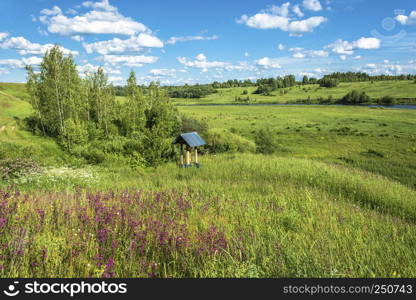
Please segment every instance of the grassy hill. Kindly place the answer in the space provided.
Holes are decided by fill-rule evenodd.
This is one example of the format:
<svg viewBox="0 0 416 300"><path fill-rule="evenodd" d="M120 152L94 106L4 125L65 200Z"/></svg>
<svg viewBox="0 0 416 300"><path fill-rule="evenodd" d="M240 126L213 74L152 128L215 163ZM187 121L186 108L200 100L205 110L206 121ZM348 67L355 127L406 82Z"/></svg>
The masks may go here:
<svg viewBox="0 0 416 300"><path fill-rule="evenodd" d="M91 166L68 156L53 140L33 135L22 127L20 120L31 113L30 105L19 97L25 98L23 85L0 85L0 142L0 159L22 157L34 159L44 167L39 173L26 174L10 181L0 180L0 202L6 203L0 217L6 222L2 230L1 243L11 247L1 250L0 277L99 277L106 276L131 277L415 277L416 213L416 137L414 133L416 111L359 107L180 107L180 112L208 122L211 132L236 136L252 144L258 129L267 127L272 129L280 145L276 154L267 156L251 153L233 153L200 156L202 168L182 169L170 162L155 169L132 168L126 161L107 160L99 165Z"/></svg>
<svg viewBox="0 0 416 300"><path fill-rule="evenodd" d="M334 99L340 99L352 90L357 90L366 92L370 97L378 99L384 96L392 96L401 100L402 103L416 103L416 84L412 81L377 81L373 83L369 82L341 83L335 88L325 88L318 85L311 85L299 86L283 89L287 94L281 95L279 91L275 91L272 96L267 96L252 94L256 89L256 87L236 88L218 89L218 93L212 94L204 98L196 99L184 99L180 98L174 99L175 103L180 104L235 104L235 97L244 97L249 96L256 103L285 103L293 101L308 99L315 100L320 97L327 99L331 94ZM242 95L244 90L248 91L249 95Z"/></svg>

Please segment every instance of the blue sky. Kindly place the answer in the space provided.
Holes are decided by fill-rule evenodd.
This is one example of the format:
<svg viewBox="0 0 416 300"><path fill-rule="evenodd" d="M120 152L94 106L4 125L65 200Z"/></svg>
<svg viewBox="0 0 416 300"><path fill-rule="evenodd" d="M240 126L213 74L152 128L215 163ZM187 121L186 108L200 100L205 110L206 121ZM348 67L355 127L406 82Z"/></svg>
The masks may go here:
<svg viewBox="0 0 416 300"><path fill-rule="evenodd" d="M372 74L389 74L416 73L416 2L412 0L379 1L369 0L326 0L250 1L218 0L202 1L180 0L175 1L81 0L0 0L0 82L25 82L24 65L38 65L43 54L55 43L61 45L65 53L73 55L81 73L93 71L100 65L104 68L111 82L123 85L131 69L135 71L141 83L159 81L164 84L202 83L232 79L252 79L293 74L299 78L305 75L316 77L335 71L363 71Z"/></svg>

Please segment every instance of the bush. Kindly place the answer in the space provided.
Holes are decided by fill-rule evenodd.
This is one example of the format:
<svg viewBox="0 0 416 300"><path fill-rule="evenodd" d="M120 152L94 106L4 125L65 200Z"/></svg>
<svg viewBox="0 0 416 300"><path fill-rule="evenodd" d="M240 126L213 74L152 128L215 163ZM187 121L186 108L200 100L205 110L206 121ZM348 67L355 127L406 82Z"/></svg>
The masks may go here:
<svg viewBox="0 0 416 300"><path fill-rule="evenodd" d="M343 97L339 102L343 104L352 104L350 105L357 104L367 103L371 102L371 98L363 91L361 92L354 90L353 90Z"/></svg>
<svg viewBox="0 0 416 300"><path fill-rule="evenodd" d="M380 98L378 102L379 104L384 105L390 106L391 105L395 105L396 103L396 99L394 97L390 96L385 96L381 98Z"/></svg>
<svg viewBox="0 0 416 300"><path fill-rule="evenodd" d="M335 79L326 78L319 80L320 87L332 88L337 86L339 82Z"/></svg>
<svg viewBox="0 0 416 300"><path fill-rule="evenodd" d="M242 95L248 95L248 90L244 90L242 93Z"/></svg>
<svg viewBox="0 0 416 300"><path fill-rule="evenodd" d="M8 159L0 161L0 177L2 180L6 180L18 178L22 177L22 176L34 173L38 173L42 170L37 163L29 159Z"/></svg>
<svg viewBox="0 0 416 300"><path fill-rule="evenodd" d="M226 130L218 129L213 129L208 131L206 140L207 144L206 148L212 153L235 152L255 152L255 144L251 141L244 138L236 134L230 132Z"/></svg>
<svg viewBox="0 0 416 300"><path fill-rule="evenodd" d="M185 115L181 115L181 133L193 132L197 132L201 135L205 135L208 130L208 126L207 122L189 117Z"/></svg>
<svg viewBox="0 0 416 300"><path fill-rule="evenodd" d="M256 149L258 153L267 154L272 154L276 152L278 147L278 146L274 133L268 128L264 128L256 132L255 143L257 147L256 148Z"/></svg>

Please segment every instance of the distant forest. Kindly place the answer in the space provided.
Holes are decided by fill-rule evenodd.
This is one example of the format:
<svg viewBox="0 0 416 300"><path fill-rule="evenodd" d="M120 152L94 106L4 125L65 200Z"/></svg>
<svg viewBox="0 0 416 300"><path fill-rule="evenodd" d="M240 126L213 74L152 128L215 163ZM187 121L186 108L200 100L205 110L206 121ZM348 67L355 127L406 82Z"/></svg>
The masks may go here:
<svg viewBox="0 0 416 300"><path fill-rule="evenodd" d="M170 98L202 98L206 96L217 92L217 89L239 87L257 87L253 94L269 95L274 91L281 88L286 88L298 85L319 84L320 86L329 88L336 87L339 83L348 82L388 81L393 80L416 80L416 75L374 75L374 76L361 72L338 72L326 75L319 79L312 77L304 76L301 81L296 81L295 75L287 75L283 77L269 78L263 78L252 81L248 79L244 80L239 80L235 79L222 82L215 81L209 84L200 84L190 85L186 84L182 86L166 86L162 87ZM116 96L127 96L127 87L123 86L114 86ZM146 86L141 86L142 90L146 91Z"/></svg>

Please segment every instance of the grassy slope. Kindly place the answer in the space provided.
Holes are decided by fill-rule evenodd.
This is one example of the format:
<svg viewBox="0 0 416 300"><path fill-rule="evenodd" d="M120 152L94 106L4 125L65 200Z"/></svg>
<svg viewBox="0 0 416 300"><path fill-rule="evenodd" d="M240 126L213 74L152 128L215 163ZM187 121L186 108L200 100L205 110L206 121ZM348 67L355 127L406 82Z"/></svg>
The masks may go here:
<svg viewBox="0 0 416 300"><path fill-rule="evenodd" d="M416 99L416 84L412 81L384 81L371 83L372 82L341 83L338 87L329 89L327 88L322 88L317 85L298 86L287 89L287 94L281 96L279 91L275 91L273 96L266 96L251 94L256 88L255 87L239 88L219 89L218 93L212 94L200 99L174 99L175 102L179 104L230 104L235 103L235 96L247 97L241 93L248 89L250 98L257 103L285 103L289 101L301 100L306 99L310 96L312 100L322 96L326 100L330 94L335 99L340 99L349 92L354 89L366 92L371 98L378 98L389 95L401 99L401 98Z"/></svg>
<svg viewBox="0 0 416 300"><path fill-rule="evenodd" d="M259 128L268 127L275 130L280 146L278 156L307 158L330 162L335 162L359 168L389 177L416 188L416 136L414 130L416 123L416 111L412 110L386 109L377 109L362 107L342 107L324 106L316 107L312 106L304 107L252 107L236 106L226 107L180 107L180 111L196 118L207 120L211 128L225 128L253 141L255 133Z"/></svg>
<svg viewBox="0 0 416 300"><path fill-rule="evenodd" d="M45 210L47 218L53 216L50 197L42 194L41 189L57 190L66 189L72 192L78 186L88 189L103 190L143 189L153 191L177 190L186 193L192 204L186 224L190 232L197 232L214 224L225 233L231 247L243 247L245 255L241 257L231 257L226 253L199 261L190 253L182 254L186 263L177 265L161 257L151 257L159 262L159 276L230 276L234 277L285 276L354 276L416 276L414 268L416 237L415 191L392 179L397 179L410 186L414 182L415 154L416 147L414 134L415 112L400 110L379 110L351 107L285 108L237 107L218 108L212 107L180 107L181 111L208 120L213 128L233 128L244 137L253 139L253 131L263 126L270 126L279 132L282 150L279 157L244 154L201 157L203 169L179 169L172 162L154 170L133 170L114 161L102 166L73 169L63 168L59 161L64 155L54 142L15 128L13 116L23 117L31 112L28 104L10 96L0 95L0 121L7 125L6 130L0 133L1 148L6 144L31 149L46 164L54 164L58 166L39 176L28 177L16 182L21 191L28 190L40 200L33 205L29 202L20 205L20 213L29 215L27 229L36 223L37 209ZM40 248L48 247L47 273L35 273L28 261L13 260L13 267L0 271L0 277L23 276L88 276L87 264L94 265L94 251L83 253L76 266L70 265L66 249L77 240L69 233L80 228L78 218L59 228L49 228L51 221L34 236L33 244ZM121 249L116 260L116 275L121 276L141 275L132 267L137 261L125 261L128 249ZM79 206L58 194L53 197L66 208ZM378 169L374 173L386 173L384 177L358 170L354 168L371 169L370 165ZM370 148L381 152L385 157L362 154ZM339 135L340 131L330 131L349 126L348 135ZM355 161L341 166L332 162L342 163L341 156ZM88 249L97 249L96 239L89 239ZM49 241L61 241L54 246ZM362 167L357 163L365 163L368 167ZM400 172L408 175L408 182ZM359 133L370 134L363 137Z"/></svg>

